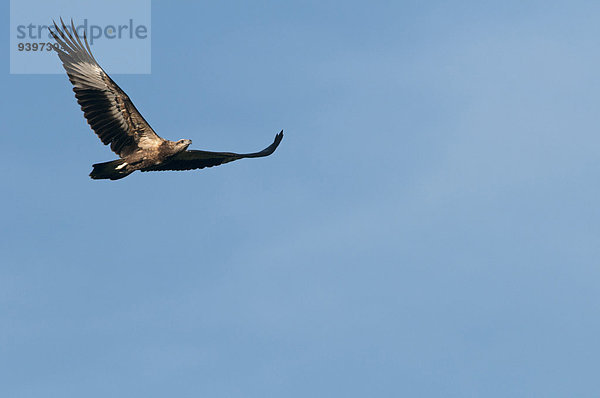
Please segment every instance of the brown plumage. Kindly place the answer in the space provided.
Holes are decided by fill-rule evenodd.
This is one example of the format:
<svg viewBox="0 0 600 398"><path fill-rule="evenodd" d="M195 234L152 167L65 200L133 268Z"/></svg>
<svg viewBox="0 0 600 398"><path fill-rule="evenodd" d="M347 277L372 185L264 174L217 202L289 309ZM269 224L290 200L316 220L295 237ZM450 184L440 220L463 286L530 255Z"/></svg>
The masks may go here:
<svg viewBox="0 0 600 398"><path fill-rule="evenodd" d="M125 92L110 78L93 57L85 33L82 43L71 20L71 33L61 19L62 29L54 23L55 30L50 32L58 44L55 49L73 86L73 91L88 123L104 144L109 146L121 158L113 161L95 164L90 175L92 179L108 179L115 180L123 178L137 170L146 171L189 170L215 166L244 158L264 157L273 153L283 137L283 131L277 134L273 143L260 152L244 154L225 152L213 152L187 149L192 140L183 139L175 142L164 139L158 136L135 107Z"/></svg>

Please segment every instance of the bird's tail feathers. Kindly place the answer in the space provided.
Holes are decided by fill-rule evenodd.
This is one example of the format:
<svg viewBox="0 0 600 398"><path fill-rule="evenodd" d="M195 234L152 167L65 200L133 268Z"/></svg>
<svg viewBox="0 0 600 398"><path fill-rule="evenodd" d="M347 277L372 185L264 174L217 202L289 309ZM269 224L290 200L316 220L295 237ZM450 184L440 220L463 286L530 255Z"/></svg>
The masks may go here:
<svg viewBox="0 0 600 398"><path fill-rule="evenodd" d="M119 159L113 161L95 164L93 165L93 169L89 176L93 179L104 179L117 180L126 177L133 172L127 170L127 164L124 159Z"/></svg>

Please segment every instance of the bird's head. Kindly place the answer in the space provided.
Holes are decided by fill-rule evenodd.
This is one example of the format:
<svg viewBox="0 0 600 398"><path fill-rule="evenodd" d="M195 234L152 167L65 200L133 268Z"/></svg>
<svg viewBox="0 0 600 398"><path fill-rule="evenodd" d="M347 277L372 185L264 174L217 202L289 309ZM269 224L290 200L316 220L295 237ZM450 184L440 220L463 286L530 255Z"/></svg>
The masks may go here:
<svg viewBox="0 0 600 398"><path fill-rule="evenodd" d="M182 139L176 142L176 148L182 151L187 149L188 146L191 145L192 141L188 139Z"/></svg>

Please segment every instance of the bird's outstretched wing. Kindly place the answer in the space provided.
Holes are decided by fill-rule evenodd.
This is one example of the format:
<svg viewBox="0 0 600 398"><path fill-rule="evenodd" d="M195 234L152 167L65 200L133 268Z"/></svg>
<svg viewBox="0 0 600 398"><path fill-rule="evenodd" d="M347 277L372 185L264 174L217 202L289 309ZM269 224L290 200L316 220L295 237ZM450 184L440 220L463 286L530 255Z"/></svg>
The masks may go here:
<svg viewBox="0 0 600 398"><path fill-rule="evenodd" d="M184 170L201 169L207 167L212 167L240 159L245 158L252 158L268 156L274 152L283 138L283 131L277 134L273 143L262 151L253 153L243 154L224 152L214 152L195 150L190 150L179 153L175 155L159 165L143 169L140 171L156 171L179 170Z"/></svg>
<svg viewBox="0 0 600 398"><path fill-rule="evenodd" d="M84 45L77 34L73 21L71 21L71 33L61 18L62 30L54 23L55 31L49 30L59 46L54 47L62 63L73 86L73 91L88 123L105 145L110 144L111 150L122 157L126 156L140 148L145 149L155 148L165 141L157 135L135 107L127 95L105 72L96 61L92 54L84 31Z"/></svg>

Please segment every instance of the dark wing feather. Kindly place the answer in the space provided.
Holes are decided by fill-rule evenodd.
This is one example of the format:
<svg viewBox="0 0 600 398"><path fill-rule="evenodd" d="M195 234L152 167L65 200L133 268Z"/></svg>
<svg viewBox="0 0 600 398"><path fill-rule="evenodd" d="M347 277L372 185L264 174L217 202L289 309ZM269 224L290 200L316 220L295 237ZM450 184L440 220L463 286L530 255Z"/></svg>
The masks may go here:
<svg viewBox="0 0 600 398"><path fill-rule="evenodd" d="M178 153L159 165L143 169L140 171L156 171L179 170L184 170L201 169L207 167L212 167L240 159L245 158L252 158L269 156L275 151L282 139L283 135L283 130L275 138L274 142L270 146L259 152L254 153L242 154L223 152L214 152L195 150L190 150Z"/></svg>
<svg viewBox="0 0 600 398"><path fill-rule="evenodd" d="M72 34L67 28L61 18L62 30L54 22L55 32L49 30L58 44L55 48L73 86L73 91L88 123L105 145L110 144L112 151L123 157L139 149L149 149L158 147L164 140L158 136L144 119L123 90L107 75L94 58L92 54L84 31L85 47L78 36L73 21L71 21Z"/></svg>

